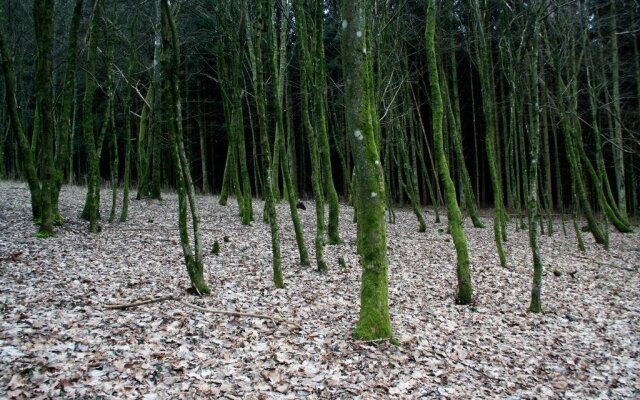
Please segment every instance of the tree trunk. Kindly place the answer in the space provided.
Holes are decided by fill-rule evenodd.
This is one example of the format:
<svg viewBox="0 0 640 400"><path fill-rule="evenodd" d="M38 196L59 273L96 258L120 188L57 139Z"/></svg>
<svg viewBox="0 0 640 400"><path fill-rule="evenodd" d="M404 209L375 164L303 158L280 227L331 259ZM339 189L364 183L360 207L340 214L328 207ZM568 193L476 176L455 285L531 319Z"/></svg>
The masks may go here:
<svg viewBox="0 0 640 400"><path fill-rule="evenodd" d="M258 0L255 4L255 26L253 47L249 49L252 56L253 80L259 130L259 136L262 153L261 158L264 176L263 181L263 195L265 202L265 220L269 223L271 235L273 280L276 288L285 288L281 266L280 237L272 185L272 166L271 153L268 132L268 117L266 107L267 94L265 90L262 55L262 35L266 28L266 23L263 0ZM247 4L246 0L242 2L245 10L247 10Z"/></svg>
<svg viewBox="0 0 640 400"><path fill-rule="evenodd" d="M290 163L289 156L285 143L285 131L283 105L284 101L284 93L286 82L286 41L287 25L286 20L289 9L285 1L279 0L278 8L282 11L278 22L275 13L276 8L273 9L272 22L275 28L277 21L279 25L278 36L273 32L271 52L272 74L276 78L272 79L274 96L275 125L276 137L273 145L278 147L278 151L274 151L274 155L280 158L279 162L273 161L274 169L280 167L283 176L284 186L284 192L288 201L300 258L300 265L309 266L310 262L304 239L302 227L297 207L297 192L293 184L289 167ZM274 179L274 187L278 179ZM280 44L275 46L276 41Z"/></svg>
<svg viewBox="0 0 640 400"><path fill-rule="evenodd" d="M431 94L432 124L437 160L438 171L443 184L446 203L449 227L455 247L457 256L457 268L458 290L456 300L458 304L470 304L472 300L472 286L469 265L469 258L466 237L462 228L461 215L456 196L455 186L451 177L444 147L442 124L444 112L444 108L440 86L436 55L435 35L436 21L436 0L428 0L427 7L425 34L429 79Z"/></svg>
<svg viewBox="0 0 640 400"><path fill-rule="evenodd" d="M362 269L360 305L360 317L354 333L354 338L362 340L372 340L393 337L388 304L388 267L386 255L387 250L384 202L386 197L382 171L376 141L373 120L377 118L377 112L373 101L370 50L366 22L370 20L366 13L370 8L365 0L343 1L342 43L343 69L346 84L345 91L347 131L351 142L351 148L355 165L354 190L353 194L357 217L357 246Z"/></svg>
<svg viewBox="0 0 640 400"><path fill-rule="evenodd" d="M540 141L540 113L538 81L538 54L539 48L538 44L539 30L537 19L533 28L533 43L531 47L530 64L530 69L529 73L530 79L531 107L530 105L531 114L529 136L529 146L530 154L527 207L528 211L528 226L530 246L532 252L533 268L533 277L531 293L531 299L529 311L536 313L542 313L541 293L542 289L542 277L543 267L537 240L537 227L536 220L538 216L538 168Z"/></svg>
<svg viewBox="0 0 640 400"><path fill-rule="evenodd" d="M18 106L16 98L16 79L12 59L4 33L4 28L0 26L0 52L5 85L5 96L7 112L11 123L11 127L16 138L23 158L23 173L27 181L29 187L31 198L32 216L35 221L40 220L42 210L40 201L41 195L41 191L40 182L37 175L35 156L32 151L22 123L22 119L18 113ZM0 20L3 16L3 11L0 6Z"/></svg>
<svg viewBox="0 0 640 400"><path fill-rule="evenodd" d="M493 98L491 94L488 48L484 30L483 21L480 12L479 0L474 0L474 8L475 28L477 36L475 43L476 49L477 63L482 95L484 116L485 118L485 143L494 197L494 237L501 266L507 267L506 259L502 243L503 239L503 223L504 217L502 189L500 179L500 171L498 168L496 149L494 110Z"/></svg>
<svg viewBox="0 0 640 400"><path fill-rule="evenodd" d="M79 33L79 29L82 16L83 4L83 0L76 0L71 22L68 40L67 55L64 77L64 85L62 91L62 107L58 129L60 139L56 150L55 159L55 163L56 167L55 176L54 190L52 194L52 205L54 216L55 223L62 223L63 219L59 212L58 205L59 195L64 179L64 174L70 161L72 142L72 122L76 82L77 56L77 48ZM71 178L69 173L68 182Z"/></svg>
<svg viewBox="0 0 640 400"><path fill-rule="evenodd" d="M53 22L54 6L53 0L35 0L33 6L35 30L37 42L36 75L35 79L36 93L36 106L40 123L39 134L42 140L41 145L41 161L40 165L41 183L41 222L38 237L47 237L53 235L54 212L52 199L55 184L54 143L55 130L54 125L52 90L53 68L54 20Z"/></svg>
<svg viewBox="0 0 640 400"><path fill-rule="evenodd" d="M626 201L626 188L624 162L624 146L622 134L621 116L620 87L617 37L616 0L611 0L611 50L612 90L612 97L614 112L613 118L614 126L614 133L612 142L613 150L614 168L617 186L618 198L618 208L621 214L622 218L626 219L627 212Z"/></svg>
<svg viewBox="0 0 640 400"><path fill-rule="evenodd" d="M301 111L304 130L307 135L311 165L311 176L316 208L316 227L315 246L317 269L323 272L327 271L328 267L324 258L325 206L321 162L321 156L319 148L318 126L313 124L311 117L312 102L318 100L311 97L312 87L319 83L314 81L315 77L313 68L310 47L314 36L312 30L308 28L307 16L302 3L299 1L295 3L296 25L300 39L299 46L302 99Z"/></svg>
<svg viewBox="0 0 640 400"><path fill-rule="evenodd" d="M200 294L208 294L210 290L204 278L203 252L202 251L200 225L200 217L195 196L195 192L183 141L182 110L180 96L178 71L180 66L179 45L176 27L168 0L160 0L162 8L162 49L160 57L165 77L162 94L165 114L167 118L172 141L172 153L177 175L179 195L179 223L181 242L188 272L193 289ZM187 202L191 216L194 246L193 252L190 245L187 224Z"/></svg>

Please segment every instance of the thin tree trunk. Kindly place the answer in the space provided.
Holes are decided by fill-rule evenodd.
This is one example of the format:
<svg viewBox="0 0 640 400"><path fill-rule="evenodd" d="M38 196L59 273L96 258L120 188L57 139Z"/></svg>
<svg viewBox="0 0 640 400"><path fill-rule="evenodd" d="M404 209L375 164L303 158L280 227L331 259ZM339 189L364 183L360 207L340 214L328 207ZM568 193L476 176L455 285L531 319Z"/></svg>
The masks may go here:
<svg viewBox="0 0 640 400"><path fill-rule="evenodd" d="M616 0L610 0L611 10L611 57L612 83L613 87L612 92L612 98L614 109L613 121L614 123L613 150L614 168L617 186L618 202L618 210L620 211L622 218L626 219L627 210L626 203L626 189L624 159L624 146L622 134L621 115L620 87L618 53L616 7Z"/></svg>
<svg viewBox="0 0 640 400"><path fill-rule="evenodd" d="M264 176L263 181L263 195L265 202L265 220L269 223L271 235L273 280L276 288L284 288L284 283L281 265L280 242L280 236L272 185L272 166L271 153L268 132L268 117L266 107L266 101L267 97L264 80L262 54L262 35L266 28L266 21L263 0L258 0L255 4L255 8L254 42L252 47L250 43L250 53L252 53L253 84L254 84L260 143L262 154L261 158ZM247 0L243 0L243 5L245 12L247 9Z"/></svg>
<svg viewBox="0 0 640 400"><path fill-rule="evenodd" d="M195 196L195 191L183 142L182 109L181 105L178 73L180 64L179 45L176 28L168 0L160 0L162 5L162 44L161 59L165 77L164 88L167 89L162 91L163 101L172 139L173 157L178 179L179 197L179 218L181 242L189 276L194 290L200 294L208 294L210 290L204 278L203 254L201 241L200 222L200 217ZM194 246L193 251L191 249L187 227L187 201L191 216Z"/></svg>
<svg viewBox="0 0 640 400"><path fill-rule="evenodd" d="M476 198L471 185L471 180L465 162L465 158L463 152L461 128L460 111L457 75L457 62L455 54L455 46L452 38L451 42L452 48L450 52L451 71L450 72L453 97L448 102L447 106L448 112L451 117L452 127L452 145L455 156L455 164L460 175L463 196L464 200L463 202L475 228L484 228L484 224L480 221L476 202Z"/></svg>
<svg viewBox="0 0 640 400"><path fill-rule="evenodd" d="M487 51L488 52L483 23L480 12L480 6L478 0L474 0L475 31L478 36L476 40L476 50L478 71L480 80L485 120L485 143L490 172L494 195L494 237L501 266L506 268L507 264L503 246L503 223L504 217L502 189L500 179L496 153L496 148L494 110L493 97L491 96L489 62Z"/></svg>
<svg viewBox="0 0 640 400"><path fill-rule="evenodd" d="M439 80L438 65L436 58L435 31L436 25L436 5L435 0L428 0L427 9L425 35L430 88L431 92L432 126L436 151L438 172L443 184L447 210L449 228L455 246L457 258L457 266L456 270L458 282L458 288L456 300L457 304L470 304L472 300L472 287L469 263L469 257L466 238L462 226L461 215L456 196L455 186L450 174L444 146L442 123L444 112L444 108Z"/></svg>
<svg viewBox="0 0 640 400"><path fill-rule="evenodd" d="M204 115L203 116L202 97L202 89L200 80L198 85L197 100L198 123L200 158L200 163L202 178L202 190L203 194L210 194L210 187L208 175L207 160L207 139Z"/></svg>
<svg viewBox="0 0 640 400"><path fill-rule="evenodd" d="M305 37L312 37L312 33L308 26L307 16L303 8L302 2L295 2L296 25L300 39L299 46L301 83L302 93L302 107L301 111L303 124L307 137L311 164L311 176L316 208L316 225L315 248L317 269L322 272L327 271L328 267L324 258L325 206L321 162L321 156L319 148L318 127L312 123L311 114L311 102L319 100L311 98L312 86L315 84L311 57L311 52L309 48L311 41L306 41Z"/></svg>
<svg viewBox="0 0 640 400"><path fill-rule="evenodd" d="M94 124L93 103L96 89L95 74L95 61L97 53L97 30L101 7L100 0L95 0L89 27L88 38L88 48L86 52L86 58L88 67L85 73L85 90L83 104L83 127L85 147L87 158L88 169L87 174L87 193L84 208L81 217L89 221L89 231L93 233L99 232L100 228L98 221L100 217L99 211L100 205L99 189L100 190L99 175L100 145L96 144L100 141L100 137L96 140L94 129ZM111 104L110 100L107 100L107 110L105 114L105 121L108 121L109 109Z"/></svg>
<svg viewBox="0 0 640 400"><path fill-rule="evenodd" d="M76 0L70 26L68 41L66 64L64 76L64 86L62 90L62 109L58 128L60 140L56 149L55 160L55 170L54 186L52 196L52 205L55 223L62 223L64 220L60 214L58 205L59 195L64 179L64 175L67 165L70 161L72 141L72 118L74 109L76 80L77 58L77 48L80 24L82 16L83 4L83 0Z"/></svg>
<svg viewBox="0 0 640 400"><path fill-rule="evenodd" d="M527 204L528 214L528 225L530 246L532 254L533 266L533 277L531 293L531 299L529 311L536 313L542 313L542 307L541 297L542 287L542 277L543 267L537 239L537 226L536 221L538 209L538 168L540 141L540 113L538 79L538 46L539 28L537 18L533 30L533 43L531 47L530 68L529 74L530 78L532 107L529 136L530 161L529 165L528 196Z"/></svg>
<svg viewBox="0 0 640 400"><path fill-rule="evenodd" d="M54 139L55 131L54 124L52 90L53 68L54 23L53 19L54 9L54 0L34 0L33 8L37 50L35 83L36 89L36 106L41 126L39 132L42 139L40 171L41 175L41 222L38 237L47 237L53 235L54 213L52 198L55 187L54 170L55 166L54 153Z"/></svg>

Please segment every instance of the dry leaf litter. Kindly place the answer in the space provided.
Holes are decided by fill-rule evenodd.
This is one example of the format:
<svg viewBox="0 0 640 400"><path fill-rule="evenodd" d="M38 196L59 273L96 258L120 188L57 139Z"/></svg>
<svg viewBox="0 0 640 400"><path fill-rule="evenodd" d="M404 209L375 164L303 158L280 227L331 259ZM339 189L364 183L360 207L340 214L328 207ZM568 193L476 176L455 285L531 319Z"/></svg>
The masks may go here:
<svg viewBox="0 0 640 400"><path fill-rule="evenodd" d="M390 298L393 328L400 343L354 341L350 336L359 315L359 271L352 208L341 208L341 231L344 244L325 247L330 270L326 275L300 266L287 204L278 205L286 289L275 289L271 280L270 230L261 221L262 202L255 200L256 223L242 227L233 198L227 207L218 206L216 196L199 196L205 251L218 240L221 254L205 256L206 275L213 294L202 298L187 294L188 280L177 231L177 196L163 192L163 201L131 200L129 221L103 225L101 234L88 234L86 222L79 219L86 189L70 186L63 188L60 204L66 222L52 239L39 240L30 217L29 191L24 183L1 182L0 189L0 398L264 399L505 398L640 398L638 353L640 348L639 297L640 233L620 234L611 230L611 251L604 251L585 233L587 252L579 253L570 223L565 236L558 219L553 236L541 235L540 242L545 268L542 315L527 313L532 269L526 231L516 231L514 219L509 225L508 270L498 266L490 218L482 218L488 228L475 230L468 219L464 223L470 249L475 298L474 306L455 306L455 252L444 221L436 224L432 208L427 210L428 232L416 233L417 223L410 210L396 210L397 223L388 225ZM104 306L137 301L170 294L200 307L271 314L299 324L304 329L267 320L207 314L170 301L123 310L107 310ZM307 210L301 212L306 242L312 257L315 217L312 200L306 202ZM102 217L109 215L110 191L102 190ZM344 258L347 268L340 268L338 258Z"/></svg>

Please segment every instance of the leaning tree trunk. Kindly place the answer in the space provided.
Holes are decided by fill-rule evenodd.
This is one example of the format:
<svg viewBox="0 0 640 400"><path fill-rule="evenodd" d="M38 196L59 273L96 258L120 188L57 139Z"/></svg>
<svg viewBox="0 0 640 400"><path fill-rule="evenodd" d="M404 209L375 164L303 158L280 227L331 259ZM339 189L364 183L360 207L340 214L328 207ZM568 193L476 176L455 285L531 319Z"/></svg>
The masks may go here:
<svg viewBox="0 0 640 400"><path fill-rule="evenodd" d="M370 6L366 0L344 0L343 5L343 25L342 35L343 73L345 81L345 102L347 130L351 143L355 171L353 196L357 215L357 246L362 268L359 320L353 335L356 339L369 340L393 337L388 304L388 265L386 256L387 248L385 218L385 189L373 121L378 115L373 101L370 53L365 51L368 46L367 17L366 13Z"/></svg>
<svg viewBox="0 0 640 400"><path fill-rule="evenodd" d="M327 231L327 240L329 244L338 244L342 242L339 232L339 201L333 178L332 164L330 154L329 136L327 118L327 85L326 81L327 77L326 64L324 49L324 1L316 0L314 6L313 30L312 34L315 42L312 47L315 51L311 52L314 63L314 83L312 87L314 94L315 111L317 120L317 135L323 186L329 208Z"/></svg>
<svg viewBox="0 0 640 400"><path fill-rule="evenodd" d="M13 58L11 57L6 39L4 35L4 28L0 26L0 59L5 85L5 96L7 112L11 123L10 125L17 140L23 160L23 172L29 187L31 198L32 215L34 220L39 220L41 216L41 205L39 200L41 196L40 182L37 175L35 156L32 151L27 137L22 124L22 120L18 112L19 108L16 99L16 82L15 73L13 67ZM3 16L3 11L0 6L0 20Z"/></svg>
<svg viewBox="0 0 640 400"><path fill-rule="evenodd" d="M300 264L305 267L310 265L308 253L304 240L302 226L297 207L297 193L291 177L289 153L286 147L284 138L285 132L283 104L284 104L284 93L286 82L286 54L287 25L286 14L289 10L284 1L280 0L278 6L281 10L279 29L272 33L271 54L271 64L273 79L275 122L276 139L273 147L278 147L278 151L274 151L274 157L279 157L279 162L273 161L273 168L280 167L283 176L284 192L288 201L300 258ZM272 17L274 27L278 26L274 6ZM277 180L274 177L274 185Z"/></svg>
<svg viewBox="0 0 640 400"><path fill-rule="evenodd" d="M328 267L324 258L325 207L321 163L321 154L319 149L318 126L313 124L311 118L311 102L319 100L311 98L310 94L314 85L314 78L311 53L308 47L312 41L313 36L308 26L307 16L302 3L299 1L295 3L296 25L297 31L300 38L299 45L300 69L302 93L302 116L303 126L307 136L311 165L311 176L316 208L316 220L315 253L318 271L327 271Z"/></svg>
<svg viewBox="0 0 640 400"><path fill-rule="evenodd" d="M165 90L159 93L163 98L164 111L167 118L172 141L173 159L177 174L179 198L179 226L181 242L186 264L192 287L198 294L208 294L210 290L204 278L203 254L201 241L200 222L200 217L196 201L195 191L183 142L182 111L181 105L178 73L180 64L179 45L176 28L168 0L160 0L162 7L162 49L160 58L166 78L163 85ZM187 227L187 202L190 211L192 224L194 247L193 252L189 242L189 235Z"/></svg>
<svg viewBox="0 0 640 400"><path fill-rule="evenodd" d="M456 51L455 46L450 50L452 95L448 104L448 110L452 117L452 144L455 155L455 164L461 176L462 191L464 196L464 204L475 228L484 228L484 224L480 220L476 201L477 201L471 185L471 180L466 165L463 151L461 127L461 116L458 89ZM453 37L451 41L453 43Z"/></svg>
<svg viewBox="0 0 640 400"><path fill-rule="evenodd" d="M503 223L504 217L502 187L501 188L500 175L496 151L496 141L495 134L496 130L494 116L494 105L491 91L488 48L482 18L480 14L480 6L478 0L475 0L473 5L475 21L475 30L477 34L476 43L476 47L477 63L481 89L483 108L485 118L486 150L494 196L494 236L500 262L503 267L507 266L505 254L503 246Z"/></svg>
<svg viewBox="0 0 640 400"><path fill-rule="evenodd" d="M456 196L455 186L450 174L445 151L442 126L444 107L440 88L435 45L436 11L435 0L428 0L425 33L427 57L431 95L432 123L437 161L436 165L443 184L448 216L449 227L455 246L457 257L457 275L458 283L457 304L470 304L472 300L472 286L469 265L469 258L466 237L462 228L461 215Z"/></svg>

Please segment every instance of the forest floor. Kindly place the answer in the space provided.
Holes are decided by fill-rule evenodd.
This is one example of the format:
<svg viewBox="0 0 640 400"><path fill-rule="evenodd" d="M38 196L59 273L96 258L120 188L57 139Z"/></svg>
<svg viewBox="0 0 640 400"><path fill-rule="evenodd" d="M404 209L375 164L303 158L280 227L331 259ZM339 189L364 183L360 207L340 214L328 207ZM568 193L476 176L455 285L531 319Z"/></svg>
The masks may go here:
<svg viewBox="0 0 640 400"><path fill-rule="evenodd" d="M605 252L585 233L586 252L579 252L569 223L566 236L558 219L554 235L539 237L544 266L543 315L527 313L532 270L527 233L509 225L507 247L509 270L498 266L490 218L483 218L487 228L475 229L464 220L471 256L475 305L455 306L455 253L444 222L435 224L433 209L427 210L428 232L419 233L411 210L396 210L397 223L388 225L390 304L394 333L400 343L354 341L350 336L358 318L360 270L355 248L355 228L350 207L340 209L343 244L325 247L330 271L324 275L298 265L297 250L286 203L278 205L286 289L274 289L271 278L270 234L262 219L262 202L254 201L256 221L252 226L241 226L234 198L227 207L217 205L217 196L199 196L204 232L206 275L213 294L202 298L187 294L188 280L179 243L176 194L163 193L164 201L132 201L127 223L103 224L101 234L88 234L87 223L78 219L86 189L79 187L63 187L60 208L67 221L54 238L39 240L30 217L29 191L24 183L1 182L0 191L0 398L133 398L156 399L200 398L257 399L286 398L457 398L640 398L640 229L629 235L611 231L611 249ZM174 300L122 310L109 310L105 306L168 295L204 308L278 315L302 327L267 320L203 313ZM306 201L307 210L301 212L307 245L313 257L314 217L313 202ZM110 191L102 190L102 217L109 216ZM214 240L221 244L220 255L208 254ZM338 266L338 257L346 259L347 268Z"/></svg>

